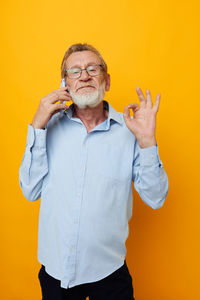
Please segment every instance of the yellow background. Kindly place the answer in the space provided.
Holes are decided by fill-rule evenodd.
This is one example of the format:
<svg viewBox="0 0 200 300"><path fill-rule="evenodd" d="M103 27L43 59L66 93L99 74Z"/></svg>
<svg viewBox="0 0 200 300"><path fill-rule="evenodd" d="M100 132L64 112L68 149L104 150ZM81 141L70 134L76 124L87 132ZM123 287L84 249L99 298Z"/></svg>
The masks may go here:
<svg viewBox="0 0 200 300"><path fill-rule="evenodd" d="M200 107L199 90L199 22L199 1L146 0L100 1L85 0L69 1L10 0L1 2L0 24L1 32L1 114L0 122L1 146L1 207L0 212L1 244L0 248L1 262L1 273L0 287L1 299L28 300L41 299L41 292L37 276L40 266L37 260L37 245L38 223L40 200L32 203L25 199L19 186L19 169L25 148L28 125L32 120L41 98L54 89L60 87L60 66L64 53L71 44L79 42L86 42L96 47L101 53L108 65L108 71L111 75L111 90L104 96L116 110L123 112L124 106L132 102L139 102L135 87L140 86L144 92L149 88L155 102L156 93L161 93L161 101L157 119L157 138L160 157L168 174L170 187L168 196L162 209L154 210L145 204L134 190L133 216L130 222L130 232L127 244L127 263L133 279L134 293L136 300L177 300L200 299L199 279L200 269L200 230L199 217L200 213L199 180L199 111Z"/></svg>

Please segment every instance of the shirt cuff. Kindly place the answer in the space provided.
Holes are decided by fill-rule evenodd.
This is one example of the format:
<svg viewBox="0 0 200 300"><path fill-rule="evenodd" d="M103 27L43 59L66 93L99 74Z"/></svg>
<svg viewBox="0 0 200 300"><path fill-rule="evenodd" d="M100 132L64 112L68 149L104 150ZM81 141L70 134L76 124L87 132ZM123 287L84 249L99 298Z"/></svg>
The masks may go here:
<svg viewBox="0 0 200 300"><path fill-rule="evenodd" d="M30 124L28 124L27 144L27 146L28 144L31 148L33 145L37 147L44 148L46 147L46 138L47 130L46 126L45 129L33 128L34 127Z"/></svg>
<svg viewBox="0 0 200 300"><path fill-rule="evenodd" d="M157 164L161 164L159 157L158 150L158 145L145 148L140 148L138 144L139 149L140 161L140 165L143 166L149 166Z"/></svg>

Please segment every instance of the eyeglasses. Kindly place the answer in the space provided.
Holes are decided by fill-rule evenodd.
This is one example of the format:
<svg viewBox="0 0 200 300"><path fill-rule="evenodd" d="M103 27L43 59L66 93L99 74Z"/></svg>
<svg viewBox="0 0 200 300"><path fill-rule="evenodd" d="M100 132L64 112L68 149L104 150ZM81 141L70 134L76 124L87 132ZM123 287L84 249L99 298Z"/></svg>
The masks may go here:
<svg viewBox="0 0 200 300"><path fill-rule="evenodd" d="M86 70L87 74L90 76L96 76L100 75L101 71L103 68L104 67L100 64L98 65L90 65L86 68L85 69L77 68L65 69L65 70L67 73L68 77L72 79L76 79L80 77L82 75L82 71L85 70Z"/></svg>

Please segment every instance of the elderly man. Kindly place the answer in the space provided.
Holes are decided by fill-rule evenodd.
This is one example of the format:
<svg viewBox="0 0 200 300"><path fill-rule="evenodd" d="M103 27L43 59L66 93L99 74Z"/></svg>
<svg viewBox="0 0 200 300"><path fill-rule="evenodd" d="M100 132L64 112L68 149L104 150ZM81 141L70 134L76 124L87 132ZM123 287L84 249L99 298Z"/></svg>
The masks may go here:
<svg viewBox="0 0 200 300"><path fill-rule="evenodd" d="M89 296L89 300L128 300L134 299L132 281L126 262L126 248L125 244L129 231L128 223L132 215L132 181L142 200L153 209L161 208L165 200L168 192L168 179L158 153L158 147L155 135L156 121L156 115L159 107L160 95L157 96L154 106L148 89L145 97L140 88L136 89L141 104L132 103L125 107L124 113L117 112L108 101L103 100L105 93L110 87L110 76L107 71L107 66L101 55L93 46L86 44L76 44L71 46L65 54L61 67L61 72L63 87L51 92L41 100L32 122L28 127L27 143L19 173L20 185L24 195L30 201L41 199L39 222L38 247L38 259L41 264L41 268L38 275L44 300L58 300L65 299L82 300ZM63 103L71 99L74 103L69 106ZM129 116L132 108L134 116Z"/></svg>

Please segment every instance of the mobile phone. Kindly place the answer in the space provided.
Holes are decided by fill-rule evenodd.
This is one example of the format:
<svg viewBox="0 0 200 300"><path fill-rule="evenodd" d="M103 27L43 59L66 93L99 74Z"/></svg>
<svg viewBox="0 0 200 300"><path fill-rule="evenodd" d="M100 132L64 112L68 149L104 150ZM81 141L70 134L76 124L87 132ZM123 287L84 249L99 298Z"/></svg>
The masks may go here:
<svg viewBox="0 0 200 300"><path fill-rule="evenodd" d="M62 88L66 86L65 79L66 78L62 78L60 88ZM67 101L63 101L63 104L67 103L65 102ZM69 92L69 89L67 89L67 92ZM60 112L64 110L62 109L61 109Z"/></svg>
<svg viewBox="0 0 200 300"><path fill-rule="evenodd" d="M60 88L62 88L66 86L65 79L66 78L62 78ZM66 101L64 101L63 103L64 105ZM68 88L67 91L68 92L69 92Z"/></svg>

